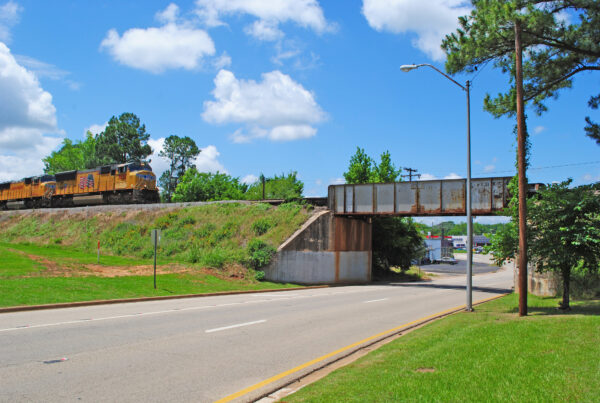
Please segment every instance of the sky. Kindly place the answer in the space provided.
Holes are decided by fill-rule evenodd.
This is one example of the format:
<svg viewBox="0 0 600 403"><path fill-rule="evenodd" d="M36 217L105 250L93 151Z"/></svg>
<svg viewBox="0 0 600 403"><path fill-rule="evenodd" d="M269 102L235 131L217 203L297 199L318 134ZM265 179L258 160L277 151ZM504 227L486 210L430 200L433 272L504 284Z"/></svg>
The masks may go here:
<svg viewBox="0 0 600 403"><path fill-rule="evenodd" d="M439 45L443 36L456 30L458 17L469 12L471 3L457 0L270 0L123 1L31 0L0 0L0 182L43 173L42 158L57 150L64 138L82 141L87 130L101 132L110 118L125 112L135 113L146 126L155 155L168 135L190 136L202 150L195 164L202 171L225 172L251 184L262 173L266 176L297 171L307 196L325 196L329 184L341 183L351 157L359 146L375 159L388 150L396 166L417 169L423 179L466 177L466 99L464 91L432 69L424 68L405 73L398 68L403 64L430 63L443 70L445 56ZM549 111L540 116L528 110L532 149L528 181L547 183L572 178L575 185L600 181L600 147L583 133L585 115L600 121L600 113L587 107L588 96L598 93L600 74L577 75L572 89L563 90L557 100L548 101ZM472 81L471 103L472 177L513 176L516 150L512 118L496 119L482 109L484 96L506 91L509 78L489 65L472 75L456 75L458 82ZM167 166L166 161L153 154L150 162L158 176Z"/></svg>

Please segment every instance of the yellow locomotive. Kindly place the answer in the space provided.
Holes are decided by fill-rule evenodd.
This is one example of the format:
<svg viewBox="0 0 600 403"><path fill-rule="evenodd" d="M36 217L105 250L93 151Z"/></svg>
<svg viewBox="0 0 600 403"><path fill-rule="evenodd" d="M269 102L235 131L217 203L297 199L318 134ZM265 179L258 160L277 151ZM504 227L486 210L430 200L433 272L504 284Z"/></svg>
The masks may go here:
<svg viewBox="0 0 600 403"><path fill-rule="evenodd" d="M147 163L130 162L132 163L105 165L93 169L61 172L54 175L45 175L27 178L20 181L0 183L0 209L17 208L62 207L104 204L152 203L159 201L159 194L156 185L156 177Z"/></svg>

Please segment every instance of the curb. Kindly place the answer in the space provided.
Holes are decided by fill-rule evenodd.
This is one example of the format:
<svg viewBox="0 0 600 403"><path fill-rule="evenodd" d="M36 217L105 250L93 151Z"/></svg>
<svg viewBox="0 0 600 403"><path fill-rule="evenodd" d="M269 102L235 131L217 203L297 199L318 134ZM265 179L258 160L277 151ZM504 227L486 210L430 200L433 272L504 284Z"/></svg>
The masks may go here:
<svg viewBox="0 0 600 403"><path fill-rule="evenodd" d="M122 299L83 301L79 302L60 303L39 305L23 306L19 306L0 308L0 314L6 313L28 311L67 308L124 303L129 303L151 301L155 301L190 298L197 298L215 296L232 295L258 293L281 292L314 289L325 288L329 288L329 285L321 285L317 286L312 286L291 288L275 289L252 290L234 291L228 291L211 293L197 294L186 294L167 296L146 297Z"/></svg>

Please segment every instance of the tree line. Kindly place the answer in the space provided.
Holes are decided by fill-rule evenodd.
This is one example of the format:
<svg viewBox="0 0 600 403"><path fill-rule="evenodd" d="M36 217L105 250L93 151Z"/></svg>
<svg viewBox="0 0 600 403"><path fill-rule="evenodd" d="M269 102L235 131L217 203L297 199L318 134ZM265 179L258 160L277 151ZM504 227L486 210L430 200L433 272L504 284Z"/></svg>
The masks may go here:
<svg viewBox="0 0 600 403"><path fill-rule="evenodd" d="M239 178L220 172L213 173L199 172L195 166L195 162L201 151L193 139L187 136L170 135L166 137L162 149L157 155L169 161L169 168L161 174L158 184L162 190L161 197L164 202L179 202L225 200L296 199L302 197L304 185L295 172L267 177L262 174L260 180L250 184L242 183ZM52 174L64 171L90 169L103 165L142 161L146 160L153 152L148 142L150 135L138 117L132 113L124 113L117 117L113 115L103 131L95 135L88 131L84 141L74 141L64 138L61 148L43 159L45 173Z"/></svg>

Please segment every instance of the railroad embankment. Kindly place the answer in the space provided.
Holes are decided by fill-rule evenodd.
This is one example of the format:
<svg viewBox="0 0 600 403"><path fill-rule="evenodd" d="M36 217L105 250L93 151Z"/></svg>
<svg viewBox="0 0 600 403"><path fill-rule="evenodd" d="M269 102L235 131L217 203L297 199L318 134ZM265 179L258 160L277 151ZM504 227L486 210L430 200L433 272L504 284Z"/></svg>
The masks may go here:
<svg viewBox="0 0 600 403"><path fill-rule="evenodd" d="M216 203L202 205L136 209L131 207L89 208L8 212L0 212L0 284L0 306L23 305L96 299L196 293L248 289L258 289L286 286L259 282L263 275L260 269L269 262L277 247L298 229L313 213L312 209L299 204L287 203L276 206L258 203ZM160 229L160 240L157 251L158 261L158 287L155 291L152 286L154 246L151 240L152 229ZM98 242L100 246L100 260L97 254Z"/></svg>

